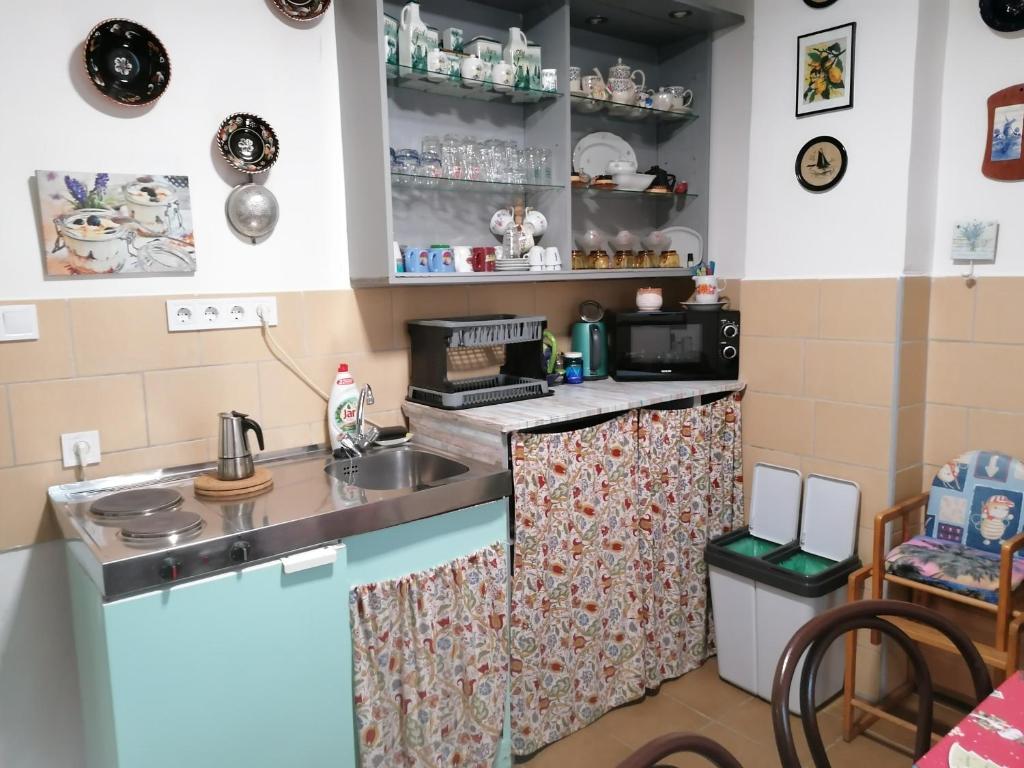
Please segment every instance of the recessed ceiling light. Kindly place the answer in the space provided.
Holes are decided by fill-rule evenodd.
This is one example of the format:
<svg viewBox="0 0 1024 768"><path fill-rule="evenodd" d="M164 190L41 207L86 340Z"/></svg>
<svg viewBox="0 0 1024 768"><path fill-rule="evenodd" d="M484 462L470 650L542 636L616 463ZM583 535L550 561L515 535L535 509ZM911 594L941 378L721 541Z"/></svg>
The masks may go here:
<svg viewBox="0 0 1024 768"><path fill-rule="evenodd" d="M682 19L692 15L692 10L679 9L681 10L674 10L669 12L669 17L673 19Z"/></svg>
<svg viewBox="0 0 1024 768"><path fill-rule="evenodd" d="M599 15L595 15L587 17L586 22L591 25L598 25L606 23L609 19L607 17Z"/></svg>

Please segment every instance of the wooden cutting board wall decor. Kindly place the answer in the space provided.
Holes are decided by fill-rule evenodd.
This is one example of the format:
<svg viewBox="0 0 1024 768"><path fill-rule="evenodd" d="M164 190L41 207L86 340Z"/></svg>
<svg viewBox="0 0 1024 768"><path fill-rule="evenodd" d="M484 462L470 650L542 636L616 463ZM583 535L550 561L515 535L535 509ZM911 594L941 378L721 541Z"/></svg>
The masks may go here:
<svg viewBox="0 0 1024 768"><path fill-rule="evenodd" d="M997 180L1012 181L1024 179L1024 155L1022 155L1022 134L1024 134L1024 82L996 92L988 98L988 134L982 168L982 172L986 177Z"/></svg>

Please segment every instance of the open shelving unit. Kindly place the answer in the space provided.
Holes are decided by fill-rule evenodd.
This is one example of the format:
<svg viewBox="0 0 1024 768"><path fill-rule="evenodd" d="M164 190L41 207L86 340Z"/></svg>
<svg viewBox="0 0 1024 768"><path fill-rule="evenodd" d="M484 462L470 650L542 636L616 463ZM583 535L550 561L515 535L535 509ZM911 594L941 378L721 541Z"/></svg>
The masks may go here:
<svg viewBox="0 0 1024 768"><path fill-rule="evenodd" d="M633 0L422 0L422 21L440 30L450 26L463 28L467 42L479 34L506 42L510 26L520 27L542 50L542 67L557 69L559 92L522 90L497 92L480 83L426 77L402 67L385 67L383 14L398 18L403 3L393 0L364 0L337 4L336 21L343 142L350 281L355 286L550 281L692 275L689 268L571 270L571 252L581 233L595 227L611 235L623 228L642 236L652 229L681 224L699 231L707 245L711 36L717 31L743 23L743 17L717 8L712 0ZM550 226L538 244L558 247L563 263L561 272L395 273L394 244L498 245L488 226L493 210L519 202L544 212ZM419 147L422 136L451 134L517 140L521 146L547 147L552 151L552 183L521 184L430 178L391 172L389 148ZM581 137L596 130L617 133L635 149L640 173L656 164L688 182L690 194L680 195L570 186L572 150ZM603 73L619 59L645 72L648 89L680 84L694 91L694 105L684 112L612 105L567 92L570 63L589 73L595 66ZM597 27L587 21L597 14L608 20ZM684 19L669 15L688 10Z"/></svg>

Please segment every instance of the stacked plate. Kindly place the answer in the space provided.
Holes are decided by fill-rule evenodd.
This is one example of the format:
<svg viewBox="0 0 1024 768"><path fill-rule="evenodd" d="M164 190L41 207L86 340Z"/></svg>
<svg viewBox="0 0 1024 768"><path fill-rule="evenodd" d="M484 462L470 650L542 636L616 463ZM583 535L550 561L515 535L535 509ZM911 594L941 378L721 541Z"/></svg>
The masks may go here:
<svg viewBox="0 0 1024 768"><path fill-rule="evenodd" d="M510 271L514 272L521 271L529 271L529 260L526 256L521 258L506 258L498 259L495 263L495 270L501 272Z"/></svg>

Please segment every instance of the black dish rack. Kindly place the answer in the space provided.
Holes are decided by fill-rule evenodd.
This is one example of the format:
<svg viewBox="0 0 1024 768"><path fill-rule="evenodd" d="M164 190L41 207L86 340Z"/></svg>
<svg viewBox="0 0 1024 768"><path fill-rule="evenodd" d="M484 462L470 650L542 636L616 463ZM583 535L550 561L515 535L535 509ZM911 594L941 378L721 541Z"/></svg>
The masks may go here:
<svg viewBox="0 0 1024 768"><path fill-rule="evenodd" d="M454 410L518 401L551 395L544 368L542 339L547 324L544 316L519 316L508 314L478 316L409 321L407 325L411 341L411 367L408 400L443 409ZM448 369L449 351L490 348L504 346L504 362L497 375L452 380Z"/></svg>

